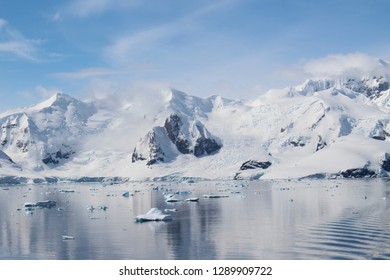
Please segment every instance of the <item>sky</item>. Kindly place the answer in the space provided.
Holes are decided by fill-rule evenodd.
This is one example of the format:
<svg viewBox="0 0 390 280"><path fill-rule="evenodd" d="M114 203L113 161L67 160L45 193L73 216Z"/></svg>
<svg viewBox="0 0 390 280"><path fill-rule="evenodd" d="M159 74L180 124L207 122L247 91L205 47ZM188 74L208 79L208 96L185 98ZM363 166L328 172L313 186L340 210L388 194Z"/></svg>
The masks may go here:
<svg viewBox="0 0 390 280"><path fill-rule="evenodd" d="M99 98L111 95L147 95L153 92L174 88L201 97L216 95L234 99L253 99L273 88L280 88L301 83L308 78L316 76L341 73L358 68L363 71L376 70L378 58L388 63L390 59L390 19L388 15L390 1L386 0L325 0L321 1L311 0L191 0L73 0L41 1L0 0L0 111L35 104L58 92L66 93L78 99Z"/></svg>

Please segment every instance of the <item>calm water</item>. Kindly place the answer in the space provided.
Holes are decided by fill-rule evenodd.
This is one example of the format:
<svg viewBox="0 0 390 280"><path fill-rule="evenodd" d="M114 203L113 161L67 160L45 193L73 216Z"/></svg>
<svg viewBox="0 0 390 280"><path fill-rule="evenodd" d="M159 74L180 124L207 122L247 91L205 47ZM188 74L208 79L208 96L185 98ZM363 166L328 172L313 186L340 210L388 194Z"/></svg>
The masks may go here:
<svg viewBox="0 0 390 280"><path fill-rule="evenodd" d="M152 259L348 259L390 259L390 183L382 180L330 181L313 180L296 182L212 182L180 183L132 183L108 186L97 184L67 184L0 187L0 259ZM171 222L134 223L134 217L147 212L152 207L178 210L170 213L173 217ZM169 187L172 191L191 190L192 195L176 195L181 200L196 196L200 197L199 202L166 203L163 194ZM24 210L24 203L53 199L58 205L50 209L36 209L29 213ZM204 199L202 195L211 193L230 196L224 198ZM134 195L127 198L122 196L123 191L133 191ZM72 189L74 193L61 193L61 189ZM74 237L74 240L61 240L64 235ZM91 211L87 209L88 204L94 206L95 210ZM153 190L155 186L163 189ZM97 208L107 206L106 210Z"/></svg>

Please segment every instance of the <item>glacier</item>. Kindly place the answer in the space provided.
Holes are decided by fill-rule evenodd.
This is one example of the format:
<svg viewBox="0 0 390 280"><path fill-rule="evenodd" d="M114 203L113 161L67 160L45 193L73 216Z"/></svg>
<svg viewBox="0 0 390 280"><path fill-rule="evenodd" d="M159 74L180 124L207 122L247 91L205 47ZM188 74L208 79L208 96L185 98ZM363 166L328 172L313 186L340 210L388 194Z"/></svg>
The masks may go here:
<svg viewBox="0 0 390 280"><path fill-rule="evenodd" d="M174 89L156 93L149 97L130 100L114 106L104 99L80 101L64 93L58 93L45 101L29 107L15 109L0 113L0 183L25 183L71 181L120 182L134 180L258 179L323 178L361 178L388 177L390 170L390 86L387 78L382 76L365 76L310 80L299 85L281 89L273 89L253 100L231 100L216 95L205 98L196 97ZM153 106L147 101L153 99Z"/></svg>

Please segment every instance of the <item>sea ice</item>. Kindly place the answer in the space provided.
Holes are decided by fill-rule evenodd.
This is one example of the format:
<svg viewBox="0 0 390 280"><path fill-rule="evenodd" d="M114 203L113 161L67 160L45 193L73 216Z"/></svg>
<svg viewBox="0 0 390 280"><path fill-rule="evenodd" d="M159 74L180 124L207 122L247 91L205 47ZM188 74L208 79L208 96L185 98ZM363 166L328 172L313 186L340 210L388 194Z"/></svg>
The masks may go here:
<svg viewBox="0 0 390 280"><path fill-rule="evenodd" d="M164 196L165 198L165 202L169 203L173 202L177 202L179 201L173 194L169 194Z"/></svg>
<svg viewBox="0 0 390 280"><path fill-rule="evenodd" d="M62 189L58 192L63 193L74 193L74 190L72 189Z"/></svg>
<svg viewBox="0 0 390 280"><path fill-rule="evenodd" d="M126 197L133 196L134 194L128 191L125 192L121 194L123 195L121 196Z"/></svg>
<svg viewBox="0 0 390 280"><path fill-rule="evenodd" d="M203 198L209 199L210 198L224 198L229 197L228 195L224 195L212 194L205 194L207 195L203 195Z"/></svg>
<svg viewBox="0 0 390 280"><path fill-rule="evenodd" d="M74 240L75 238L76 237L68 236L62 236L62 240Z"/></svg>
<svg viewBox="0 0 390 280"><path fill-rule="evenodd" d="M30 202L26 202L24 205L25 208L41 207L42 208L50 208L56 206L56 202L55 201L47 200L45 201L39 201L35 203Z"/></svg>
<svg viewBox="0 0 390 280"><path fill-rule="evenodd" d="M182 195L187 195L192 194L192 192L188 190L179 190L181 191L176 191L175 194Z"/></svg>
<svg viewBox="0 0 390 280"><path fill-rule="evenodd" d="M197 197L191 197L193 198L188 198L184 201L191 202L198 202L199 200L199 198Z"/></svg>
<svg viewBox="0 0 390 280"><path fill-rule="evenodd" d="M152 208L145 214L136 216L135 219L136 222L158 221L168 221L172 220L172 216L170 215L166 215L161 213L163 212L157 208Z"/></svg>

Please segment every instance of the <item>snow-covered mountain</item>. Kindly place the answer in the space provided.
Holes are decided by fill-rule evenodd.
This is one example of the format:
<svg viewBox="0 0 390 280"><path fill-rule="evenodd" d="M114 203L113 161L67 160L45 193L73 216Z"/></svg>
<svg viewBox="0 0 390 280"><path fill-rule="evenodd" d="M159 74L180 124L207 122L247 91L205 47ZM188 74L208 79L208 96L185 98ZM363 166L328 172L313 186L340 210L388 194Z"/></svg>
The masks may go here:
<svg viewBox="0 0 390 280"><path fill-rule="evenodd" d="M16 175L32 178L54 176L67 178L88 176L92 177L119 176L133 179L185 177L251 179L318 177L371 177L388 176L390 171L390 85L386 77L371 77L309 80L301 85L289 88L272 90L255 100L247 101L226 99L219 96L200 98L175 90L143 98L128 100L114 106L108 105L110 100L80 101L64 94L57 94L46 101L31 107L13 110L0 114L1 131L0 136L0 176Z"/></svg>

